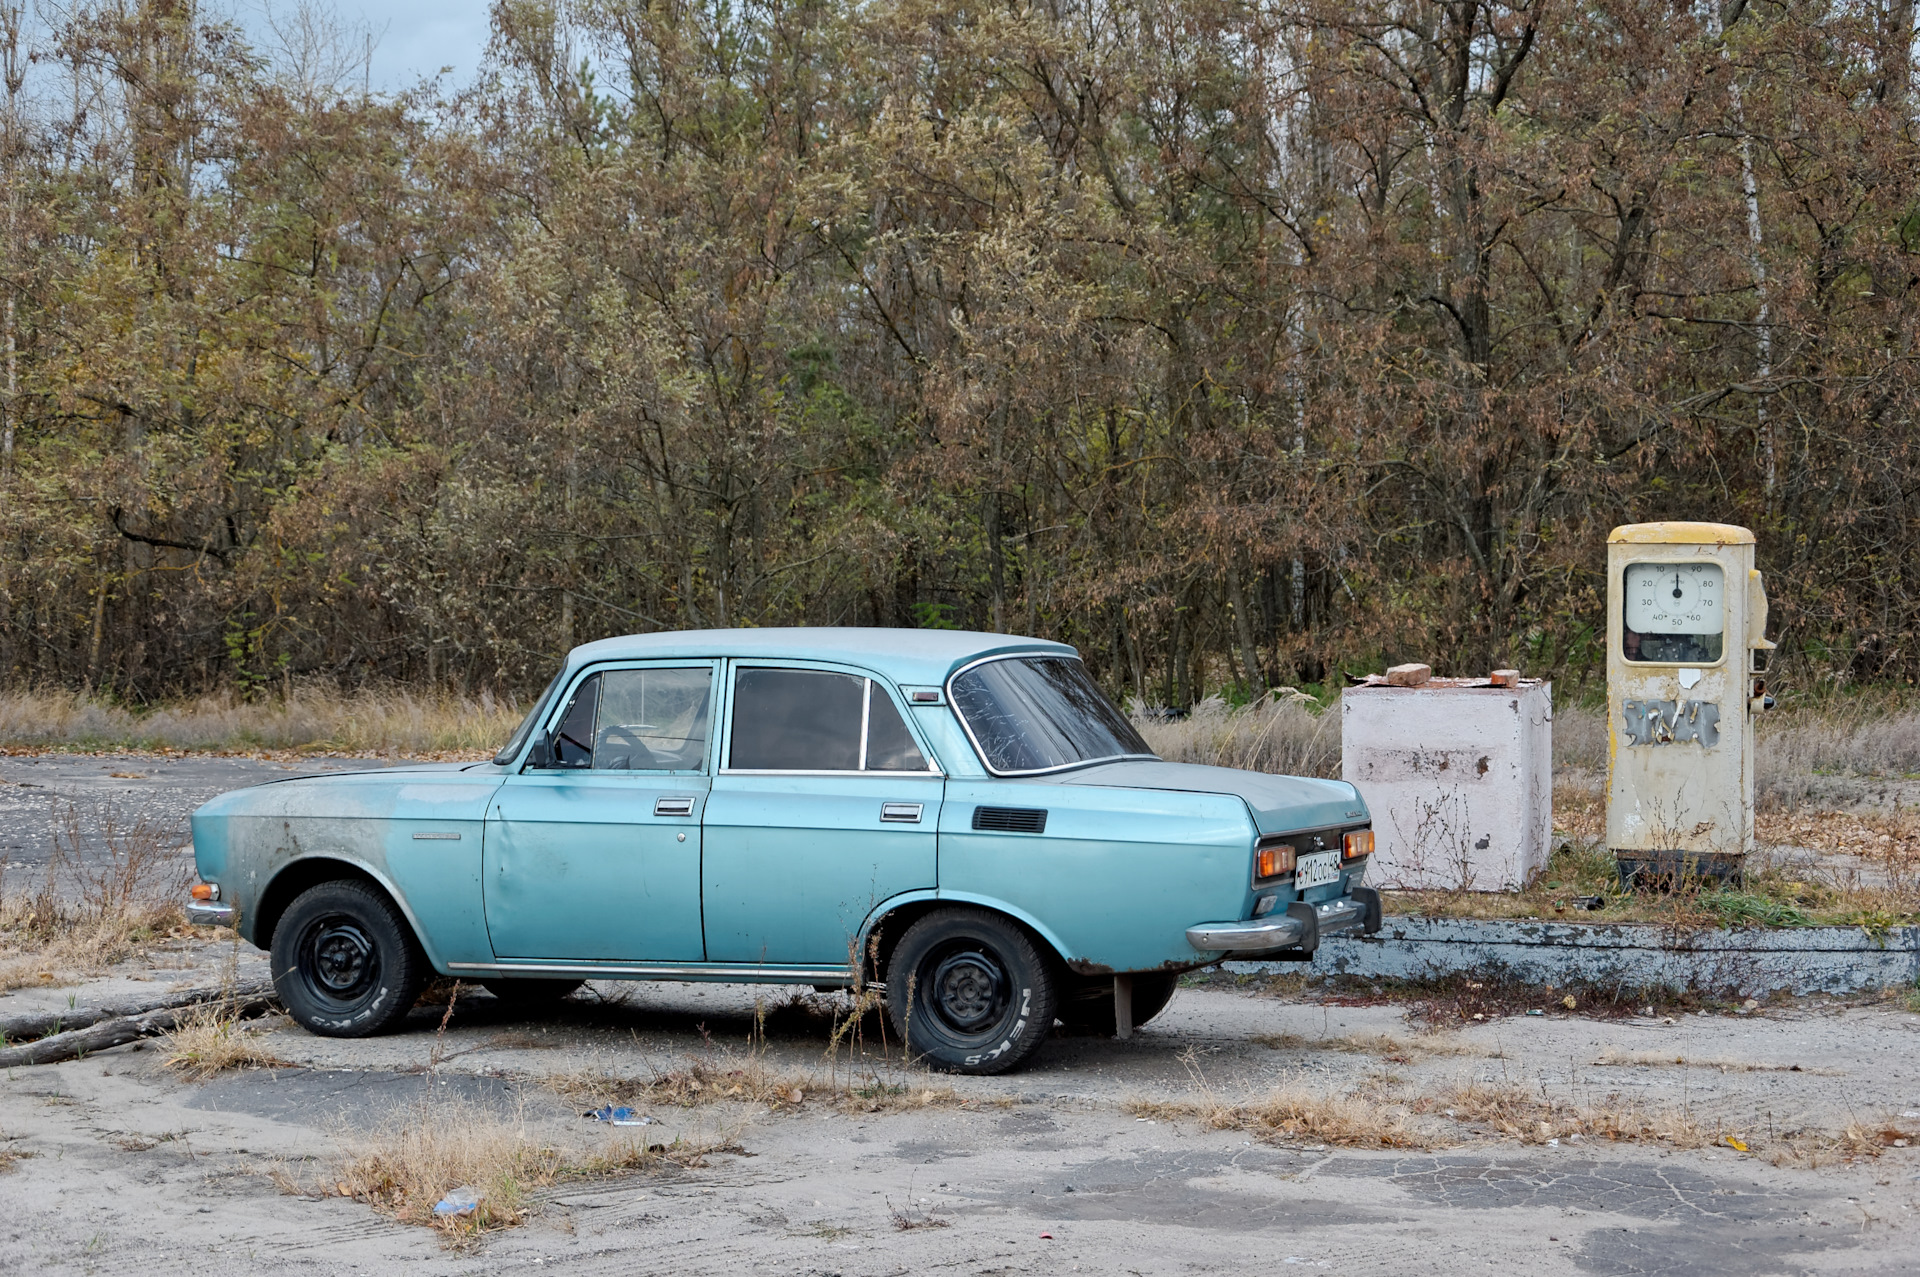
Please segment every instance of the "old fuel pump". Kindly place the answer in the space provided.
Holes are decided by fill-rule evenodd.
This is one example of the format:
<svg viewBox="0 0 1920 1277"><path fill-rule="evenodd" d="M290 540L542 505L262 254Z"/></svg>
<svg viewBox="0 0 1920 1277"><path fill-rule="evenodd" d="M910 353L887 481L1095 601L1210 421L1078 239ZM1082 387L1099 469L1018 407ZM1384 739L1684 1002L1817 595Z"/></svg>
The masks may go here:
<svg viewBox="0 0 1920 1277"><path fill-rule="evenodd" d="M1758 676L1765 669L1767 606L1761 573L1754 568L1755 540L1748 529L1715 523L1661 522L1614 528L1608 543L1608 699L1609 755L1606 833L1624 885L1699 877L1737 884L1753 839L1754 715L1771 702Z"/></svg>

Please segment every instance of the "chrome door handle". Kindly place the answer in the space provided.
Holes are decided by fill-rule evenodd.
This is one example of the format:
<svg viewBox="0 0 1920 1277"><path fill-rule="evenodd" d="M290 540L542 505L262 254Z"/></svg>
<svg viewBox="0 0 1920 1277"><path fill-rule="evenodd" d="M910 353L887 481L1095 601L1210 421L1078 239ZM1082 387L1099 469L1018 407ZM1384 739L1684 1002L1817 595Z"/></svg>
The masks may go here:
<svg viewBox="0 0 1920 1277"><path fill-rule="evenodd" d="M924 804L915 802L887 802L882 805L880 818L882 822L895 823L921 823Z"/></svg>
<svg viewBox="0 0 1920 1277"><path fill-rule="evenodd" d="M686 796L668 796L657 799L652 812L657 817L689 817L693 814L694 798Z"/></svg>

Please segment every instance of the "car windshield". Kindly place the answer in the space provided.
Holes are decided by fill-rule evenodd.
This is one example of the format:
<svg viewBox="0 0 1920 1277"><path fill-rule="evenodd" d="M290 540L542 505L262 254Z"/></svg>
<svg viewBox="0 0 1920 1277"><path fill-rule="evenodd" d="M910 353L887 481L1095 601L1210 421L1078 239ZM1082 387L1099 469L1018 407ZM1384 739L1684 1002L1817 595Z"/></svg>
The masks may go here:
<svg viewBox="0 0 1920 1277"><path fill-rule="evenodd" d="M1126 717L1100 690L1077 658L1032 657L988 661L961 672L951 683L952 702L968 728L988 767L998 774L1029 773L1118 758L1155 756Z"/></svg>
<svg viewBox="0 0 1920 1277"><path fill-rule="evenodd" d="M510 765L525 744L536 723L543 715L565 672L564 668L554 676L509 740L492 760L495 765Z"/></svg>

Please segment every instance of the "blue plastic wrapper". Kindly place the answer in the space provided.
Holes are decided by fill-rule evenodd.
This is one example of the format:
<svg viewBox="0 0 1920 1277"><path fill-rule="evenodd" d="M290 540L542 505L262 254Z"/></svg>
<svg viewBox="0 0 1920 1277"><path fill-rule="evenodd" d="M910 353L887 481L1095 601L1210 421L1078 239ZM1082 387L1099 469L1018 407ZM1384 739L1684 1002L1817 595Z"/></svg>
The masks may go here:
<svg viewBox="0 0 1920 1277"><path fill-rule="evenodd" d="M656 1124L657 1120L651 1117L638 1114L633 1108L608 1104L582 1115L588 1119L620 1126L639 1126Z"/></svg>

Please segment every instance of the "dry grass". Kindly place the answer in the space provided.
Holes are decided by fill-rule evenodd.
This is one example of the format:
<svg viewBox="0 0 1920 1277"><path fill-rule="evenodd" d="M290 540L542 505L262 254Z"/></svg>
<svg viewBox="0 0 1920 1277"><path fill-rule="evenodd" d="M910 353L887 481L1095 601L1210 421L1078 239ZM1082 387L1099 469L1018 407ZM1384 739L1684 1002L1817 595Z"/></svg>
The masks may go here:
<svg viewBox="0 0 1920 1277"><path fill-rule="evenodd" d="M650 1143L625 1131L563 1148L534 1136L523 1115L506 1116L484 1107L456 1101L436 1100L401 1114L385 1129L352 1145L326 1170L302 1174L281 1166L272 1176L283 1192L304 1196L338 1195L360 1201L400 1222L438 1228L454 1243L524 1222L535 1210L534 1193L563 1182L674 1168L700 1167L710 1155L745 1151L731 1141ZM477 1191L477 1209L465 1216L435 1216L434 1206L460 1187Z"/></svg>
<svg viewBox="0 0 1920 1277"><path fill-rule="evenodd" d="M299 751L474 758L488 756L508 738L527 706L484 690L476 695L396 689L367 689L345 692L325 684L296 684L282 695L245 699L228 692L137 710L60 691L16 690L0 695L0 743L19 749L79 748L88 750L227 751L295 750Z"/></svg>
<svg viewBox="0 0 1920 1277"><path fill-rule="evenodd" d="M1767 1072L1794 1072L1820 1076L1842 1076L1841 1072L1833 1069L1753 1061L1677 1056L1670 1053L1621 1051L1616 1048L1608 1048L1590 1063L1597 1067L1678 1067L1709 1070L1726 1073Z"/></svg>
<svg viewBox="0 0 1920 1277"><path fill-rule="evenodd" d="M1515 1084L1467 1083L1409 1089L1395 1079L1377 1076L1354 1088L1334 1092L1289 1083L1253 1100L1223 1101L1188 1062L1196 1080L1194 1100L1140 1099L1125 1105L1133 1115L1158 1120L1194 1120L1212 1129L1243 1131L1265 1142L1286 1146L1442 1149L1487 1136L1532 1145L1595 1142L1651 1144L1678 1149L1717 1147L1768 1158L1776 1165L1816 1166L1836 1160L1876 1156L1884 1149L1920 1141L1893 1122L1851 1122L1838 1132L1813 1128L1776 1129L1766 1117L1744 1124L1703 1117L1689 1108L1655 1108L1611 1093L1598 1103L1563 1100Z"/></svg>
<svg viewBox="0 0 1920 1277"><path fill-rule="evenodd" d="M1439 1148L1434 1137L1411 1127L1405 1110L1381 1104L1375 1097L1349 1092L1313 1091L1301 1086L1279 1087L1262 1099L1239 1103L1224 1103L1210 1096L1201 1102L1134 1100L1124 1107L1133 1115L1160 1120L1195 1118L1211 1129L1245 1131L1264 1141L1279 1144L1312 1144L1352 1148Z"/></svg>
<svg viewBox="0 0 1920 1277"><path fill-rule="evenodd" d="M1311 699L1290 689L1279 689L1266 699L1242 708L1231 708L1217 696L1200 701L1184 719L1167 721L1136 713L1133 722L1156 753L1167 760L1294 775L1337 777L1340 769L1341 719L1337 704L1321 711Z"/></svg>
<svg viewBox="0 0 1920 1277"><path fill-rule="evenodd" d="M1309 1038L1290 1033L1253 1035L1250 1041L1277 1050L1321 1050L1377 1056L1389 1063L1410 1063L1421 1058L1464 1056L1503 1058L1501 1053L1425 1034L1407 1040L1389 1034L1347 1035L1335 1038Z"/></svg>
<svg viewBox="0 0 1920 1277"><path fill-rule="evenodd" d="M899 1070L889 1077L876 1072L851 1076L773 1066L757 1051L738 1056L722 1052L706 1059L689 1058L672 1067L639 1077L605 1068L580 1070L550 1078L551 1087L578 1106L621 1105L640 1108L650 1105L695 1108L728 1103L759 1106L771 1112L794 1111L812 1104L852 1115L934 1108L968 1107L975 1104L929 1074Z"/></svg>
<svg viewBox="0 0 1920 1277"><path fill-rule="evenodd" d="M238 1018L230 1006L214 1004L195 1008L183 1015L180 1023L167 1039L164 1065L192 1080L204 1080L222 1072L244 1069L292 1067L259 1041L250 1025Z"/></svg>
<svg viewBox="0 0 1920 1277"><path fill-rule="evenodd" d="M143 815L124 821L110 807L92 811L70 803L56 817L54 849L44 873L34 885L18 892L0 870L0 990L69 982L76 974L102 971L158 941L191 937L180 901L194 872L189 859L176 854L164 827Z"/></svg>

